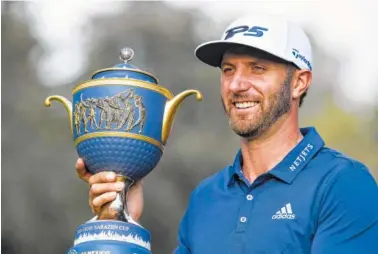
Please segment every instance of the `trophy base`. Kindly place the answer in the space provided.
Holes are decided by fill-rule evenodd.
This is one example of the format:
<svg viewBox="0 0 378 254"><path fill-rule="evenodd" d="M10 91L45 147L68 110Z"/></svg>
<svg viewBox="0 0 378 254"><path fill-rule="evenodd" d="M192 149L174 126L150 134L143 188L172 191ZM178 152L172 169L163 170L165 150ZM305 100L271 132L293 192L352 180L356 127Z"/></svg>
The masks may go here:
<svg viewBox="0 0 378 254"><path fill-rule="evenodd" d="M151 254L150 245L150 234L147 230L140 226L132 223L119 221L105 220L100 220L96 221L89 221L79 226L76 230L74 246L68 250L67 254L85 254L89 253L108 254Z"/></svg>

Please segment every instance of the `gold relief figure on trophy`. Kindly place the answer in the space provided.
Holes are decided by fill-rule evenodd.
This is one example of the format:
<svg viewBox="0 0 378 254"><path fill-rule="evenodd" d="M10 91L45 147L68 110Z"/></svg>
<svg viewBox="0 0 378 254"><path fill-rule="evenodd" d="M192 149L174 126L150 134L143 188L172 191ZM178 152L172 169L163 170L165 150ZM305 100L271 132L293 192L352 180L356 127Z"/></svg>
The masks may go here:
<svg viewBox="0 0 378 254"><path fill-rule="evenodd" d="M131 100L134 95L134 90L132 89L128 89L120 94L120 99L123 105L123 117L120 123L117 127L118 131L119 130L127 123L126 131L131 126L134 119L134 111L135 111ZM127 93L125 97L122 97L122 94L126 93Z"/></svg>
<svg viewBox="0 0 378 254"><path fill-rule="evenodd" d="M114 124L119 124L121 115L121 107L117 99L118 97L118 95L116 95L112 97L107 101L109 108L109 110L107 120L107 125L111 130Z"/></svg>
<svg viewBox="0 0 378 254"><path fill-rule="evenodd" d="M84 127L84 133L88 133L88 124L92 130L96 130L100 129L113 130L111 129L121 130L123 127L125 131L129 131L139 125L139 133L141 133L144 127L146 115L146 109L143 103L141 96L135 94L134 89L130 88L111 97L107 96L103 98L88 98L84 100L82 93L80 96L80 101L75 104L73 113L74 117L74 124L77 134L81 134L80 128L82 123ZM135 119L137 110L138 119ZM97 113L96 109L100 110Z"/></svg>
<svg viewBox="0 0 378 254"><path fill-rule="evenodd" d="M88 117L89 122L92 129L98 129L98 124L96 118L96 101L99 99L93 98L92 99L88 99L89 110Z"/></svg>
<svg viewBox="0 0 378 254"><path fill-rule="evenodd" d="M128 105L127 104L127 108L126 110L128 111L127 116L128 117L124 119L124 123L126 123L127 120L127 125L125 131L130 131L132 129L132 125L134 121L135 108L134 107L131 101L130 101Z"/></svg>
<svg viewBox="0 0 378 254"><path fill-rule="evenodd" d="M95 112L96 107L95 100L97 100L93 98L91 99L87 99L84 101L81 95L81 100L82 106L83 106L88 109L89 109L88 116L86 116L86 124L84 125L87 125L89 121L89 123L91 128L94 129L95 129L93 125L95 125L96 129L98 127L96 119L96 110ZM87 129L87 126L85 126L85 129Z"/></svg>
<svg viewBox="0 0 378 254"><path fill-rule="evenodd" d="M132 129L136 126L139 125L140 129L139 128L139 133L141 133L144 127L145 120L146 114L146 110L142 100L142 97L138 95L135 95L134 97L134 101L135 105L138 109L138 113L139 117L132 127L131 129Z"/></svg>
<svg viewBox="0 0 378 254"><path fill-rule="evenodd" d="M77 135L81 134L80 133L80 105L81 104L77 103L75 104L74 115L74 123L76 130Z"/></svg>
<svg viewBox="0 0 378 254"><path fill-rule="evenodd" d="M110 126L111 118L111 112L112 112L111 108L109 104L110 99L111 100L107 95L103 100L102 107L103 105L103 115L105 122L105 129L109 130L110 128L111 130L111 124ZM100 127L101 129L101 124Z"/></svg>
<svg viewBox="0 0 378 254"><path fill-rule="evenodd" d="M81 102L79 104L80 113L80 117L82 121L81 121L84 125L84 132L87 133L89 132L87 128L88 120L86 113L87 111L88 106L83 100L82 95L84 94L81 94Z"/></svg>
<svg viewBox="0 0 378 254"><path fill-rule="evenodd" d="M103 99L98 99L100 98L96 99L95 103L96 107L100 109L99 120L98 126L97 129L100 129L104 120L106 120L106 112L105 103Z"/></svg>

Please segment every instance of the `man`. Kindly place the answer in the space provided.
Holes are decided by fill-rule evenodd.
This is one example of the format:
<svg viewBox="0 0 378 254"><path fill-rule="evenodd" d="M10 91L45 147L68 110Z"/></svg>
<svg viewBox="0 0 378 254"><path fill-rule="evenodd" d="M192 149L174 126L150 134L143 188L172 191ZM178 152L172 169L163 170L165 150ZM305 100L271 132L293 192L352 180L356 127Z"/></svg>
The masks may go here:
<svg viewBox="0 0 378 254"><path fill-rule="evenodd" d="M299 128L298 117L299 108L311 82L312 74L311 45L305 33L296 25L276 17L264 16L251 16L237 19L224 31L221 40L201 44L196 50L196 56L205 63L221 69L221 94L223 105L233 131L240 136L241 148L232 164L200 183L192 193L179 230L179 244L174 253L192 253L197 254L228 253L308 253L315 254L358 253L370 254L378 253L378 189L376 183L366 167L361 163L327 147L314 127ZM91 176L85 170L83 160L78 160L76 167L79 175L91 185L90 204L96 214L105 203L114 199L116 191L123 187L114 185L114 175L102 173ZM130 212L135 218L139 218L143 205L141 184L139 182L131 191L128 202Z"/></svg>

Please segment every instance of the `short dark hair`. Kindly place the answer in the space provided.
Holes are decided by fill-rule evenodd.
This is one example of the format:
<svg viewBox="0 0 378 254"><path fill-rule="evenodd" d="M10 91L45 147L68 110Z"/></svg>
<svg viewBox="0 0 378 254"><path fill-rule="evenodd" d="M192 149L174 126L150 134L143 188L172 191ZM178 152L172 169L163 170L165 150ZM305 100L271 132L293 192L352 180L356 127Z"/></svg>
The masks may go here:
<svg viewBox="0 0 378 254"><path fill-rule="evenodd" d="M300 69L298 66L291 62L285 60L267 52L251 47L242 45L238 45L236 46L231 46L223 53L230 53L240 55L248 55L277 63L286 64L288 69L288 80L290 80L291 81L293 74L295 71ZM307 94L307 90L301 95L299 103L300 108L303 102L303 101ZM221 62L220 64L219 62L219 68L220 66Z"/></svg>
<svg viewBox="0 0 378 254"><path fill-rule="evenodd" d="M308 90L307 90L301 95L299 103L299 107L301 107L304 99L306 97Z"/></svg>

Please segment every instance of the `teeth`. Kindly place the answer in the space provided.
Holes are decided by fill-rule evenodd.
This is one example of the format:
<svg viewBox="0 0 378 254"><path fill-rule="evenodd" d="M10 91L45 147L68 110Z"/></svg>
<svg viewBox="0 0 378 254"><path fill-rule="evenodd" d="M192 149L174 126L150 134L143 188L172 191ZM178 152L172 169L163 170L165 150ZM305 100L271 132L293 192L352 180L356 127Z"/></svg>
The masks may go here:
<svg viewBox="0 0 378 254"><path fill-rule="evenodd" d="M254 106L258 103L256 102L242 102L238 103L235 103L236 107L242 109L249 108Z"/></svg>

